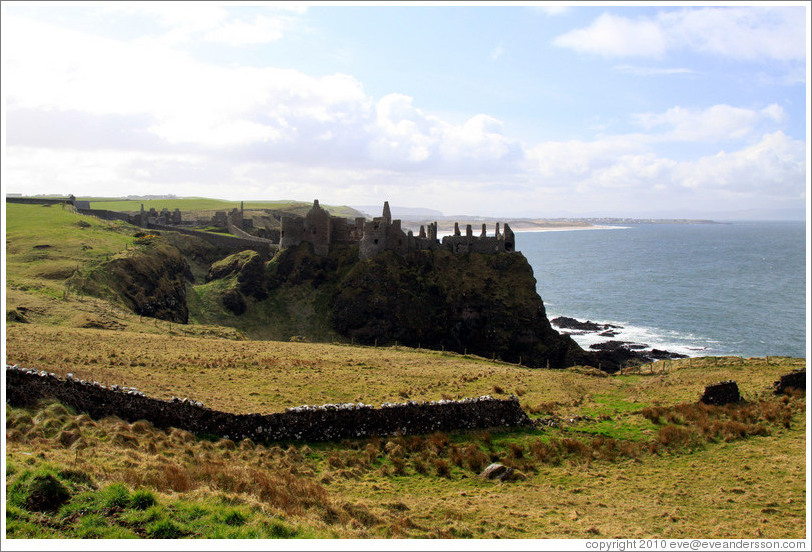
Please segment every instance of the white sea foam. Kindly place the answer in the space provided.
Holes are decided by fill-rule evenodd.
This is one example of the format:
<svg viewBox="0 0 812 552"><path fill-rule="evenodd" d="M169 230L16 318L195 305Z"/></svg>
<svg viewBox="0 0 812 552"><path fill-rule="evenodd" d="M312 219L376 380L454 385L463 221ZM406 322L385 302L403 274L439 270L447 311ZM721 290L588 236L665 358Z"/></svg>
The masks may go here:
<svg viewBox="0 0 812 552"><path fill-rule="evenodd" d="M589 350L590 345L612 341L624 341L633 344L643 344L647 346L643 351L649 351L656 349L682 354L690 357L705 356L718 354L717 346L721 345L718 341L691 333L684 333L656 328L631 325L624 321L592 321L598 324L609 324L620 328L608 328L617 334L613 336L603 336L599 335L603 330L595 332L582 332L578 330L563 329L553 326L558 332L569 334L582 348ZM549 319L556 318L552 314Z"/></svg>

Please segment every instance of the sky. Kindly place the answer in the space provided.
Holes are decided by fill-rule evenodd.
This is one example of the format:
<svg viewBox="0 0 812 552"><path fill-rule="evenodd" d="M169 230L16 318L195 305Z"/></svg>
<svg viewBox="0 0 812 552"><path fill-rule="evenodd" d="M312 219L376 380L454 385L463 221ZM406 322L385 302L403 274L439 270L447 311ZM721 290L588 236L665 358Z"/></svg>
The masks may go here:
<svg viewBox="0 0 812 552"><path fill-rule="evenodd" d="M809 2L699 5L688 4L484 3L280 3L98 2L75 4L2 2L3 188L6 193L114 196L167 194L240 200L318 200L327 205L392 205L435 209L449 215L532 217L581 216L684 216L727 213L778 213L780 217L803 218L809 198L808 150Z"/></svg>

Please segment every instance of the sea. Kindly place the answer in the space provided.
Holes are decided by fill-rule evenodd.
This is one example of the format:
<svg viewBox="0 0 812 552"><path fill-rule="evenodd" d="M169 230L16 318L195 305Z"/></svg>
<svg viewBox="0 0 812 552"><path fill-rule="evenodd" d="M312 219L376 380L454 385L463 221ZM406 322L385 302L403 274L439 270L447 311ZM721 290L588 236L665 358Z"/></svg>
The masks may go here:
<svg viewBox="0 0 812 552"><path fill-rule="evenodd" d="M806 309L806 226L804 222L739 222L674 224L648 223L593 229L562 231L516 232L516 247L530 262L549 320L561 316L620 326L615 337L602 337L592 333L571 336L583 347L609 339L627 341L692 356L731 356L754 357L779 356L806 357L807 314Z"/></svg>

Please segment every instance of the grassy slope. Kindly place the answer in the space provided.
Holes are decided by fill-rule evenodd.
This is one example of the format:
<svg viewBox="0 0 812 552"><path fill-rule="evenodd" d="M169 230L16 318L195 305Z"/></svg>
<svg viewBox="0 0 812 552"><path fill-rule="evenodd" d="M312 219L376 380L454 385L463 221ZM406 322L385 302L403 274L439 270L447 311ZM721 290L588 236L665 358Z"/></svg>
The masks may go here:
<svg viewBox="0 0 812 552"><path fill-rule="evenodd" d="M229 211L234 208L240 208L240 201L231 201L208 198L188 198L141 200L124 200L112 198L91 198L91 208L127 212L138 212L142 203L145 209L155 208L158 212L165 208L173 212L176 208L184 212L219 211ZM253 210L272 209L292 212L303 215L310 209L312 203L284 200L276 201L247 201L243 202L244 209ZM324 206L332 215L352 218L362 215L357 211L346 206Z"/></svg>
<svg viewBox="0 0 812 552"><path fill-rule="evenodd" d="M29 412L8 408L7 437L9 528L11 537L69 536L308 537L508 537L513 538L641 536L804 537L805 492L805 400L793 399L790 428L773 421L760 421L767 435L743 438L723 433L684 449L668 441L662 427L644 416L644 409L695 401L705 384L734 378L751 405L770 399L769 386L779 375L806 365L803 359L693 359L654 365L656 371L607 377L576 371L533 370L479 358L402 348L359 348L337 345L242 340L235 330L212 325L181 326L141 318L99 299L63 294L67 269L126 252L133 242L130 229L49 207L9 205L7 257L7 310L16 309L33 323L6 326L7 362L137 388L154 397L186 396L204 401L209 407L237 412L274 412L293 405L352 401L369 403L515 393L532 416L556 416L563 422L555 429L436 436L428 439L268 447L198 440L182 431L156 431L144 423L129 424L113 419L97 422L52 406ZM61 511L38 513L18 504L32 478L49 470L74 496ZM528 480L507 484L480 481L469 463L496 460L512 463L529 475ZM591 446L595 435L632 444L616 459ZM567 440L574 454L547 458L539 444ZM141 488L158 502L143 509L136 507L132 491ZM273 489L300 488L304 501ZM591 455L578 457L576 441ZM29 220L36 234L19 221Z"/></svg>
<svg viewBox="0 0 812 552"><path fill-rule="evenodd" d="M158 498L149 520L128 525L123 521L147 516L130 510L108 512L101 504L88 509L116 525L103 531L128 530L149 537L149 523L172 523L181 536L201 536L228 529L219 524L238 505L248 535L268 535L270 523L281 523L294 534L351 537L504 537L508 538L589 537L804 537L805 471L805 400L790 399L791 425L761 419L766 435L743 438L721 432L709 442L701 440L684 447L663 437L664 424L655 424L643 415L645 408L693 401L705 383L734 377L751 405L766 404L785 409L768 391L776 376L804 364L800 359L707 359L675 362L664 372L605 377L568 371L529 370L479 359L420 351L287 343L264 343L13 324L7 334L9 361L131 386L159 396L182 395L200 399L210 406L238 412L279 410L291 404L360 399L368 403L403 399L398 388L417 398L493 393L496 386L521 393L525 408L544 417L555 415L562 421L558 428L316 444L265 446L196 440L186 432L154 430L145 423L128 424L112 418L98 423L72 413L54 417L55 406L30 412L10 408L8 461L14 466L9 482L48 463L80 470L98 485L92 500L103 501L109 484L124 483L130 491L143 487ZM73 501L60 512L39 514L12 507L12 527L19 537L45 531L76 536L84 530L70 514ZM287 478L316 498L302 505L254 484L259 474ZM525 481L504 484L479 480L474 474L492 459L514 464L529 476ZM584 454L573 442L594 447L596 434L619 438L633 447L616 457L589 448ZM574 452L549 459L536 446L569 439ZM199 521L185 517L187 508L197 508ZM718 410L731 420L739 410ZM268 489L282 482L268 481ZM468 458L478 458L475 469Z"/></svg>
<svg viewBox="0 0 812 552"><path fill-rule="evenodd" d="M64 283L76 269L82 270L96 265L133 247L133 228L123 223L102 221L91 217L81 216L59 206L50 206L6 204L6 254L7 286L11 289L27 290L52 296L61 296L65 288Z"/></svg>

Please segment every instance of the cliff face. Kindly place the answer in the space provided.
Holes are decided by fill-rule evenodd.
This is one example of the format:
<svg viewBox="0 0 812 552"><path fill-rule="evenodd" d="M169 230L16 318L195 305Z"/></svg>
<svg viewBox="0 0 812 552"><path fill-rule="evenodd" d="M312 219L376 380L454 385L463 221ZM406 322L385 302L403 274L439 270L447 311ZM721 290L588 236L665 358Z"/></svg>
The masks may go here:
<svg viewBox="0 0 812 552"><path fill-rule="evenodd" d="M172 246L164 244L151 244L141 251L135 252L126 257L114 259L108 262L81 284L85 291L100 296L111 295L118 296L131 310L137 314L180 323L187 323L189 314L186 299L186 282L193 279L189 265L179 250Z"/></svg>
<svg viewBox="0 0 812 552"><path fill-rule="evenodd" d="M446 251L412 252L405 258L390 252L357 263L341 281L330 304L330 320L337 332L360 343L399 344L472 353L489 358L494 357L535 367L564 367L584 353L571 338L558 334L550 325L541 299L538 295L532 269L524 256L518 253L489 255L476 254L456 255Z"/></svg>

